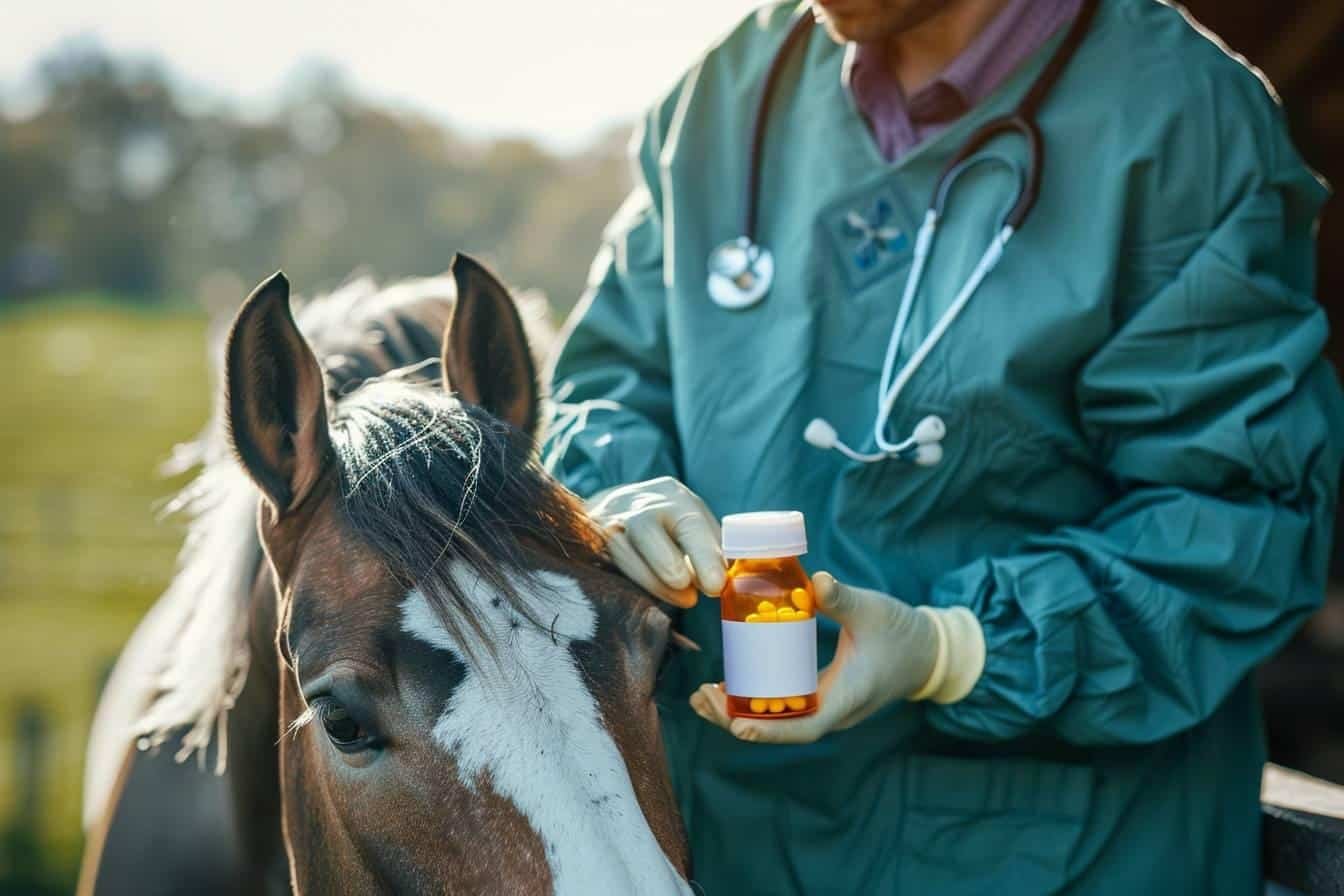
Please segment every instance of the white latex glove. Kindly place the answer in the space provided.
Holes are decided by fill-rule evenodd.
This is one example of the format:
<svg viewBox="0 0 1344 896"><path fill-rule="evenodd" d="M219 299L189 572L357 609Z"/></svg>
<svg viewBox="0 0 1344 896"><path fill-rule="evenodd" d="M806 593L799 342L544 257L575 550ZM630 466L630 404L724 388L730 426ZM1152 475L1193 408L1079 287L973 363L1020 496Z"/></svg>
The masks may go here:
<svg viewBox="0 0 1344 896"><path fill-rule="evenodd" d="M956 702L970 692L984 668L985 646L980 624L968 609L916 608L880 592L842 585L823 571L812 578L819 611L843 625L833 661L819 675L819 710L810 716L776 720L729 718L722 684L704 684L689 698L692 707L700 717L729 731L740 740L770 743L811 743L831 731L852 727L895 699L931 699L943 703Z"/></svg>
<svg viewBox="0 0 1344 896"><path fill-rule="evenodd" d="M700 591L716 597L725 585L725 564L721 548L720 524L701 499L676 479L665 477L613 488L593 496L586 504L587 513L606 531L611 559L629 578L659 598L678 607L694 607Z"/></svg>

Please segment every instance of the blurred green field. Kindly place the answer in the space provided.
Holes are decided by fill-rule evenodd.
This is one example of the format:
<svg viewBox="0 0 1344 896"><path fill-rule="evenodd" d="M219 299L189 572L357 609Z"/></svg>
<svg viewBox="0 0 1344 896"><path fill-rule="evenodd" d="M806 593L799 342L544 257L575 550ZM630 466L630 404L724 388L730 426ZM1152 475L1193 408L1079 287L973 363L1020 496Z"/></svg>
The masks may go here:
<svg viewBox="0 0 1344 896"><path fill-rule="evenodd" d="M81 845L79 819L84 743L101 679L136 622L169 579L182 532L180 523L158 521L158 508L177 486L156 473L174 445L195 435L207 417L210 399L203 315L140 309L83 296L0 313L0 576L0 826L12 843L24 787L38 786L40 858L52 877L63 884L72 879ZM28 785L16 779L17 717L22 705L40 706L49 736L39 780ZM0 856L0 884L12 872Z"/></svg>

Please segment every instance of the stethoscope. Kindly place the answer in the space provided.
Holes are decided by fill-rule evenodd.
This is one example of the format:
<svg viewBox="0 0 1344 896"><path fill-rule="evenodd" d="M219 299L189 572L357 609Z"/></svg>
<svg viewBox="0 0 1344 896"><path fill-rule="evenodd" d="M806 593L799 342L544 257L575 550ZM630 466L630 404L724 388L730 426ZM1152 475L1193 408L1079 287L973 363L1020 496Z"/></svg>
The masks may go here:
<svg viewBox="0 0 1344 896"><path fill-rule="evenodd" d="M912 262L884 358L873 430L877 451L863 454L842 442L832 424L818 417L805 428L804 439L816 448L836 450L854 461L869 463L891 458L929 467L940 462L946 427L940 416L923 417L906 439L891 442L885 435L898 396L1004 254L1004 248L1032 210L1038 194L1043 156L1043 142L1036 120L1038 109L1083 41L1099 0L1085 0L1059 47L1021 101L1010 113L986 121L967 139L942 170L914 243ZM895 369L900 346L952 186L969 169L990 162L1006 166L1017 176L1018 192L985 251L947 309L900 369ZM768 70L754 118L743 235L717 246L708 257L708 291L713 302L726 309L746 309L760 302L771 289L775 268L772 252L756 240L761 160L770 107L783 69L793 50L810 31L815 19L805 11L785 37ZM1012 132L1024 137L1029 150L1025 169L1002 153L974 156L993 139Z"/></svg>

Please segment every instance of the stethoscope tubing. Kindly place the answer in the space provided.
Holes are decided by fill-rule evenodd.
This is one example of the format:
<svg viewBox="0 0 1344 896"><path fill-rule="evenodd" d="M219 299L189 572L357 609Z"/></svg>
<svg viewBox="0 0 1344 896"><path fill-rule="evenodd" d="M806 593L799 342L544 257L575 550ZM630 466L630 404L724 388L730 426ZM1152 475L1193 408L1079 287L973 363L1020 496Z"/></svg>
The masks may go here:
<svg viewBox="0 0 1344 896"><path fill-rule="evenodd" d="M793 55L794 48L811 32L814 21L811 11L807 8L791 27L772 60L761 90L754 116L751 145L748 161L748 181L745 201L742 234L755 245L758 221L760 180L762 173L765 141L768 129L770 111L783 70Z"/></svg>

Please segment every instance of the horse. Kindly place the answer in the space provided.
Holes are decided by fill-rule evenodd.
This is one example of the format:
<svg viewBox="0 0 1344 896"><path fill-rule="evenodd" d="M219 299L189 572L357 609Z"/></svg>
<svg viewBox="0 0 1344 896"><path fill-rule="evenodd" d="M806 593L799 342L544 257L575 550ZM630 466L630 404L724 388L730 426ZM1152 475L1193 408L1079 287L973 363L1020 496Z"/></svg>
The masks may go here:
<svg viewBox="0 0 1344 896"><path fill-rule="evenodd" d="M687 894L691 863L662 748L653 690L670 641L670 620L658 603L616 571L578 500L542 470L535 451L543 404L524 322L507 290L482 264L458 254L451 268L451 288L342 289L293 313L283 273L261 283L239 309L225 343L219 426L196 453L204 470L175 503L193 516L177 576L124 649L100 701L89 748L85 816L90 825L80 893L274 893Z"/></svg>

